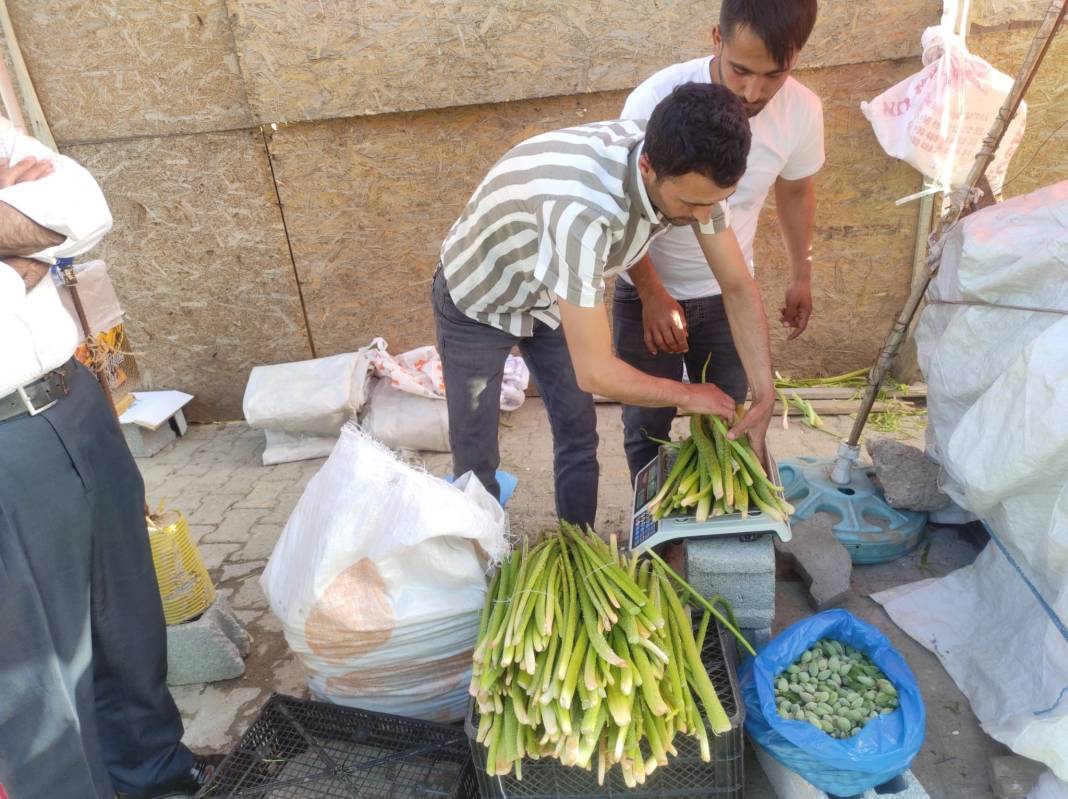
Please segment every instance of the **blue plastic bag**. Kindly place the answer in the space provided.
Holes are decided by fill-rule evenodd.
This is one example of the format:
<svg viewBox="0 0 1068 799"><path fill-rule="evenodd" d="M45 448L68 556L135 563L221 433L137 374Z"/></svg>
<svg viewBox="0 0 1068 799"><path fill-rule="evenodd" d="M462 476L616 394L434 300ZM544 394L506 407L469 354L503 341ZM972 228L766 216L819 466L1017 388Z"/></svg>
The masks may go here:
<svg viewBox="0 0 1068 799"><path fill-rule="evenodd" d="M770 641L753 657L744 662L740 670L742 696L746 707L745 729L753 740L783 764L826 792L840 796L850 796L886 782L907 769L922 745L925 733L925 709L914 675L905 661L880 631L844 610L834 608L793 624ZM835 739L808 722L784 719L778 714L773 682L780 672L796 661L802 653L822 638L830 638L859 649L877 665L898 691L899 707L868 722L857 735L847 739Z"/></svg>

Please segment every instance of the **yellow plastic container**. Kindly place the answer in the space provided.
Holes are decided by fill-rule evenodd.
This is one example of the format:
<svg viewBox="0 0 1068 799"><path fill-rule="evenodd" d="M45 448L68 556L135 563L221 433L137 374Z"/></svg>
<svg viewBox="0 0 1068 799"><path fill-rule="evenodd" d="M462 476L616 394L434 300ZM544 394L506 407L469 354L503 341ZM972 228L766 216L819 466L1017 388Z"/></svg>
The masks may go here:
<svg viewBox="0 0 1068 799"><path fill-rule="evenodd" d="M203 613L215 600L215 590L198 550L190 537L186 517L179 511L161 512L147 516L149 541L154 565L163 605L166 625L180 624L194 619Z"/></svg>

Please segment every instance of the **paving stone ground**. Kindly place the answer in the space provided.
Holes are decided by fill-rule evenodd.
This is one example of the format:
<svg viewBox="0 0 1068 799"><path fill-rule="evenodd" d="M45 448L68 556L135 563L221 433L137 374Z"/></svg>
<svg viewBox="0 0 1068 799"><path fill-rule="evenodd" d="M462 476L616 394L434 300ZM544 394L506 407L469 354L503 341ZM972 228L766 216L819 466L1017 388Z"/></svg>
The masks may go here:
<svg viewBox="0 0 1068 799"><path fill-rule="evenodd" d="M306 695L304 678L263 595L258 578L302 490L323 463L323 459L265 467L260 464L264 436L241 423L191 425L187 435L152 458L139 460L150 507L161 502L186 514L194 538L217 587L253 636L245 676L221 683L175 687L172 691L186 722L186 742L200 750L226 751L238 738L272 692ZM899 631L868 595L889 586L943 574L975 559L975 548L952 532L935 534L923 561L921 551L884 566L854 568L852 591L844 606L882 629L905 656L920 679L928 708L928 737L912 768L932 797L943 799L985 799L992 796L986 770L990 755L1006 752L981 731L966 702L934 657ZM553 525L551 438L542 403L534 398L501 422L502 467L516 474L520 482L508 510L513 531L527 534ZM598 527L604 531L624 529L631 499L624 457L618 405L598 405L602 476ZM794 424L785 432L776 421L769 432L769 446L778 459L804 454L832 458L838 444L835 437ZM810 613L802 582L781 576L777 584L775 631ZM772 795L754 756L747 757L747 797L763 799ZM450 456L437 454L425 457L427 470L440 475L450 470ZM834 416L827 420L830 431L846 435L852 419ZM904 440L922 447L922 428Z"/></svg>

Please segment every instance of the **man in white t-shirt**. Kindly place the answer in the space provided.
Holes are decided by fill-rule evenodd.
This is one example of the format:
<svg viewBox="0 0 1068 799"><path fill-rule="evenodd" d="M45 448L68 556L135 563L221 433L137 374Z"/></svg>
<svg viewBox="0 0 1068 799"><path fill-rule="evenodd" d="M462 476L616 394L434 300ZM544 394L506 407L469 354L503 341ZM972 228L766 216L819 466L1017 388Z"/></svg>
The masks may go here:
<svg viewBox="0 0 1068 799"><path fill-rule="evenodd" d="M621 118L645 120L659 101L681 83L696 82L723 84L741 99L750 118L752 141L746 171L729 201L730 225L735 231L748 268L753 273L753 244L760 212L769 190L774 187L777 212L793 275L780 311L782 324L792 328L791 340L804 331L811 311L811 244L815 203L814 176L824 162L822 105L816 95L789 75L815 23L817 0L723 0L719 23L713 30L714 55L669 66L644 81L628 96ZM745 400L748 379L733 343L740 331L731 331L723 305L721 291L690 228L677 228L654 240L646 257L617 280L613 303L613 339L619 358L651 375L680 380L685 365L690 380L696 383L709 356L707 378L740 403ZM624 406L625 448L632 477L656 455L658 444L650 439L667 438L676 409Z"/></svg>

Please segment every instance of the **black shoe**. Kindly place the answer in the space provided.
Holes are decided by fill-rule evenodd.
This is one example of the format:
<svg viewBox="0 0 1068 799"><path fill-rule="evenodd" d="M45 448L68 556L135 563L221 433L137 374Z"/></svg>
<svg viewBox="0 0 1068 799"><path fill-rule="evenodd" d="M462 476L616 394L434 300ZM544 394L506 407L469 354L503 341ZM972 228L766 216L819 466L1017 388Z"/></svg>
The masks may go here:
<svg viewBox="0 0 1068 799"><path fill-rule="evenodd" d="M224 759L225 755L204 755L194 754L192 767L186 775L170 782L149 788L144 791L135 793L117 793L117 799L179 799L179 797L190 797L210 782L216 769Z"/></svg>

